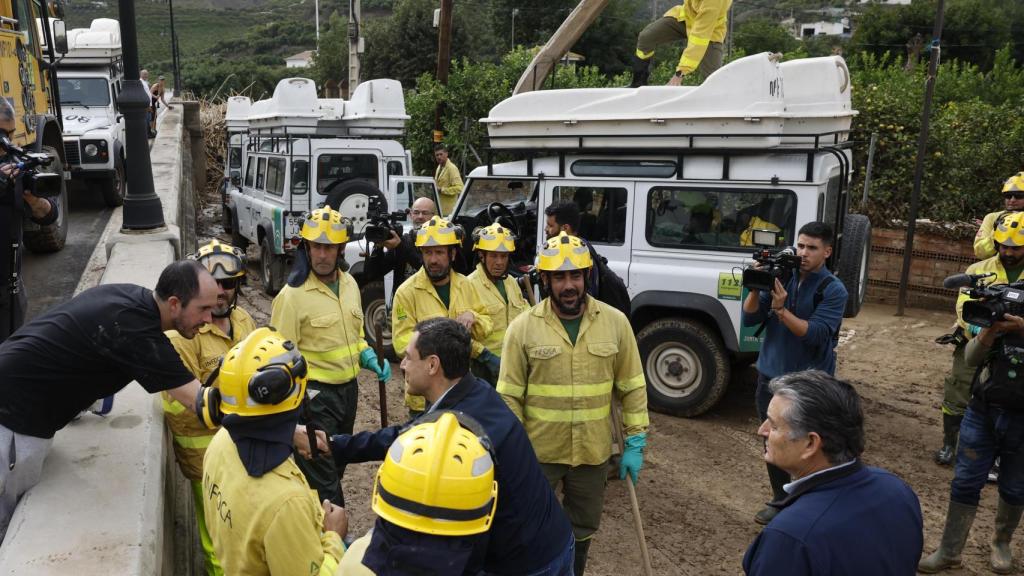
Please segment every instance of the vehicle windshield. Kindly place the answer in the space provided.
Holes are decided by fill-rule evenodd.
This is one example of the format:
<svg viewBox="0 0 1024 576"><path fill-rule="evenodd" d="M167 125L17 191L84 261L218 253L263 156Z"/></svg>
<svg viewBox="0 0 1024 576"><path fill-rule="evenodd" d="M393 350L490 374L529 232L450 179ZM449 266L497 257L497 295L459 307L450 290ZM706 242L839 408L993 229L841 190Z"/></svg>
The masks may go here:
<svg viewBox="0 0 1024 576"><path fill-rule="evenodd" d="M110 103L110 91L108 81L103 78L59 78L59 87L61 104L66 106L73 105L107 107Z"/></svg>
<svg viewBox="0 0 1024 576"><path fill-rule="evenodd" d="M527 179L492 178L471 178L464 193L465 197L458 213L462 215L474 215L494 202L499 202L507 206L513 205L521 202L528 203L534 195L536 181Z"/></svg>

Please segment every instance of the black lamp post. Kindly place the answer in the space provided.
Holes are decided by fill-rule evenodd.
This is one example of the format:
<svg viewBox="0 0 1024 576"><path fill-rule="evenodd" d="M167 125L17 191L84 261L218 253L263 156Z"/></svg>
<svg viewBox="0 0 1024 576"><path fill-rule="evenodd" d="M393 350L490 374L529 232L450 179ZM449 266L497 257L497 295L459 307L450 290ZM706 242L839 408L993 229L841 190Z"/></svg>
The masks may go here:
<svg viewBox="0 0 1024 576"><path fill-rule="evenodd" d="M174 77L174 94L181 97L181 77L179 60L178 41L175 29L175 24L173 8L173 0L168 0L169 8L172 60L172 65Z"/></svg>
<svg viewBox="0 0 1024 576"><path fill-rule="evenodd" d="M127 150L131 150L131 156L126 165L127 186L123 209L123 230L149 230L165 227L161 200L155 193L148 144L149 127L145 113L150 106L150 96L143 87L140 78L134 0L119 0L119 14L125 69L124 87L117 99L118 109L125 117Z"/></svg>

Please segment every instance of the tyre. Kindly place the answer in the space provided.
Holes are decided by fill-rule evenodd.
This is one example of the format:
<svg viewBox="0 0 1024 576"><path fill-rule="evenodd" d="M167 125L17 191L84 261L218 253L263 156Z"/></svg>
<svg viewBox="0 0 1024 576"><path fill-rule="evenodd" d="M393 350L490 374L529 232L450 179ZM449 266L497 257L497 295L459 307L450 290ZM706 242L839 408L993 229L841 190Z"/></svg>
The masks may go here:
<svg viewBox="0 0 1024 576"><path fill-rule="evenodd" d="M730 376L730 364L723 344L718 334L700 322L688 319L672 318L651 322L638 333L639 352L644 365L649 407L655 411L681 417L695 417L711 409L719 400L726 390Z"/></svg>
<svg viewBox="0 0 1024 576"><path fill-rule="evenodd" d="M108 207L115 207L122 206L124 201L126 177L124 161L117 155L114 162L114 175L108 179L98 181L99 189L105 203Z"/></svg>
<svg viewBox="0 0 1024 576"><path fill-rule="evenodd" d="M866 295L868 281L871 240L871 225L867 216L858 214L847 214L843 227L842 252L838 263L836 274L848 291L848 297L843 317L851 318L858 315Z"/></svg>
<svg viewBox="0 0 1024 576"><path fill-rule="evenodd" d="M382 341L384 355L389 360L395 362L399 361L392 344L391 323L387 310L384 294L384 283L382 280L369 283L362 287L360 293L364 316L364 331L367 342L373 347L375 343L376 333L376 324L380 319L384 319Z"/></svg>
<svg viewBox="0 0 1024 576"><path fill-rule="evenodd" d="M368 220L367 215L371 197L376 199L378 213L383 214L387 213L388 207L385 196L376 186L361 180L349 180L332 183L323 190L326 197L326 204L352 221L355 234L362 234Z"/></svg>
<svg viewBox="0 0 1024 576"><path fill-rule="evenodd" d="M42 146L43 151L54 159L49 166L38 168L42 172L46 172L60 174L60 194L54 198L58 205L59 214L56 222L41 227L37 230L23 232L25 244L33 253L50 253L59 251L64 247L67 236L69 219L68 215L69 205L67 187L67 183L63 178L63 163L55 148L48 146Z"/></svg>
<svg viewBox="0 0 1024 576"><path fill-rule="evenodd" d="M270 243L269 237L265 236L260 242L260 275L264 290L268 295L273 296L277 294L283 286L285 278L284 262L284 258L273 253Z"/></svg>
<svg viewBox="0 0 1024 576"><path fill-rule="evenodd" d="M237 216L229 209L225 207L226 214L225 218L229 218L232 223L230 230L231 243L235 247L245 251L249 245L249 240L242 235L238 225Z"/></svg>

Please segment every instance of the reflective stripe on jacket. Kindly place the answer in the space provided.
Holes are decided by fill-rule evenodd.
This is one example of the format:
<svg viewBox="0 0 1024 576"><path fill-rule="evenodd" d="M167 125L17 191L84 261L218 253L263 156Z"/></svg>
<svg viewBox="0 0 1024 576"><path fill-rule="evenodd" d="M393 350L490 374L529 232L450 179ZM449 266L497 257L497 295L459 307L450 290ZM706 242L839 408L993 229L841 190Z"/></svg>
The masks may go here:
<svg viewBox="0 0 1024 576"><path fill-rule="evenodd" d="M645 378L634 334L627 318L621 312L587 295L585 311L574 346L547 298L513 321L506 332L497 390L512 410L524 423L540 462L566 464L573 466L602 464L609 458L611 442L610 410L613 389L621 400L623 408L623 430L626 437L645 432L649 424Z"/></svg>
<svg viewBox="0 0 1024 576"><path fill-rule="evenodd" d="M204 515L216 554L226 574L243 574L251 576L334 576L344 553L340 536L334 531L323 532L324 512L320 501L291 457L259 478L249 476L238 455L237 449L228 432L222 429L215 436L206 454L203 482Z"/></svg>
<svg viewBox="0 0 1024 576"><path fill-rule="evenodd" d="M360 370L359 359L360 353L369 347L364 337L364 320L359 289L353 276L338 269L339 289L337 296L311 272L302 286L296 288L286 285L274 299L270 324L288 339L294 342L307 362L309 379L326 384L344 384L354 379Z"/></svg>
<svg viewBox="0 0 1024 576"><path fill-rule="evenodd" d="M476 269L467 277L477 290L479 296L492 323L492 331L484 340L483 345L494 354L500 355L506 329L511 321L530 308L525 298L519 285L513 277L509 276L502 280L508 299L507 303L492 280L487 275L482 263L478 263Z"/></svg>
<svg viewBox="0 0 1024 576"><path fill-rule="evenodd" d="M223 355L236 343L242 340L256 328L250 313L236 306L228 317L232 327L232 338L213 324L204 325L193 339L186 339L176 331L166 331L167 335L186 367L201 383L205 383L210 374L217 368ZM175 456L183 475L189 480L201 481L203 456L216 430L210 430L198 420L196 414L174 399L166 391L161 393L165 419L172 433Z"/></svg>
<svg viewBox="0 0 1024 576"><path fill-rule="evenodd" d="M680 58L677 70L685 74L689 74L699 66L710 42L723 42L727 32L727 19L732 0L687 0L684 4L675 6L669 9L663 16L674 18L685 24L687 35L687 45Z"/></svg>

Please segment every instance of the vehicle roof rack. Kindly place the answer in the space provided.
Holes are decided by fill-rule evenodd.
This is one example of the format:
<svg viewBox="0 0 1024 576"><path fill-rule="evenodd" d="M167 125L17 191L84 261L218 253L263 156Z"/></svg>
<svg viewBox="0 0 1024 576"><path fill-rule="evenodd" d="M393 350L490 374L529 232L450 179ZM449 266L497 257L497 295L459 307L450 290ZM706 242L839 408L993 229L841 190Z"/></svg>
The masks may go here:
<svg viewBox="0 0 1024 576"><path fill-rule="evenodd" d="M122 50L120 26L118 20L106 18L98 18L91 21L90 28L76 28L67 31L68 53L61 58L58 67L122 65ZM36 20L41 31L41 20Z"/></svg>

